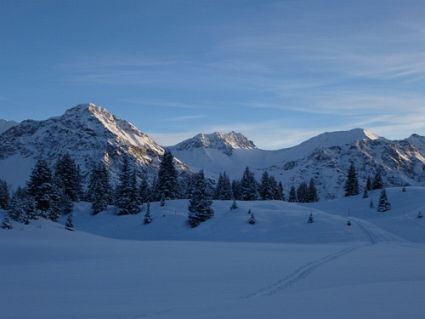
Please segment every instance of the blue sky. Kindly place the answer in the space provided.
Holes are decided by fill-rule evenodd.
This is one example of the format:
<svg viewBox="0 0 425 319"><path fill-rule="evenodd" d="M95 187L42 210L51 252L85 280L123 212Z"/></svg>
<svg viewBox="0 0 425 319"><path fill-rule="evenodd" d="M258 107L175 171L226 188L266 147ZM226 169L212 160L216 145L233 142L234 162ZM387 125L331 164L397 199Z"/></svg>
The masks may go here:
<svg viewBox="0 0 425 319"><path fill-rule="evenodd" d="M125 1L42 1L1 0L0 8L0 118L19 120L28 118L41 119L61 114L68 108L80 103L91 102L105 107L120 117L130 121L164 145L169 145L200 132L237 130L245 134L262 148L274 149L293 145L320 132L365 127L387 138L404 138L414 132L425 135L425 2L405 0L343 1L292 0L280 1L259 0Z"/></svg>

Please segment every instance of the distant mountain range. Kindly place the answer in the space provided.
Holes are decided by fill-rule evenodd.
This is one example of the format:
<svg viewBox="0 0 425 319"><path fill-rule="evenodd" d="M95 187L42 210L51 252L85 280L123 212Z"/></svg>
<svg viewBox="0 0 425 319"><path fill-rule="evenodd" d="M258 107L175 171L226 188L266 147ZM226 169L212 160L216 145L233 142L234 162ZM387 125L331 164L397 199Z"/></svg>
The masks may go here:
<svg viewBox="0 0 425 319"><path fill-rule="evenodd" d="M176 164L180 172L196 171L203 168L208 177L216 178L220 172L226 171L231 178L240 178L245 167L249 166L259 178L263 172L267 171L283 183L287 193L290 186L314 179L322 198L331 198L341 196L347 170L352 161L355 165L359 176L360 187L364 185L368 176L373 176L379 169L387 186L414 185L425 185L425 137L414 134L403 140L393 141L380 137L365 129L354 129L349 131L329 132L318 135L294 147L271 151L258 149L253 142L239 132L199 134L176 145L167 148L176 156ZM140 171L152 177L157 171L165 148L157 144L154 140L127 121L119 119L105 109L91 104L83 104L70 109L61 116L41 121L26 120L20 123L0 121L0 177L15 185L22 184L27 178L37 158L47 159L52 165L61 154L70 153L76 160L83 171L87 171L95 163L102 160L108 164L113 176L117 175L124 154L128 156Z"/></svg>

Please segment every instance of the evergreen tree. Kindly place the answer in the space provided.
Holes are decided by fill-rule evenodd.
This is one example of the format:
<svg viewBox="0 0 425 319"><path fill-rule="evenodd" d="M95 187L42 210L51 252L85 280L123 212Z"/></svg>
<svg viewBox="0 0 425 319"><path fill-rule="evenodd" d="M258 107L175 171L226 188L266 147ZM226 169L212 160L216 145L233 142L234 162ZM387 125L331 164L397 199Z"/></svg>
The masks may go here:
<svg viewBox="0 0 425 319"><path fill-rule="evenodd" d="M137 192L136 175L135 171L131 172L129 161L125 156L119 178L119 184L117 188L117 205L119 209L119 215L137 214L140 210L138 205Z"/></svg>
<svg viewBox="0 0 425 319"><path fill-rule="evenodd" d="M372 185L372 189L376 190L377 189L382 189L383 187L383 182L380 170L379 169L375 175Z"/></svg>
<svg viewBox="0 0 425 319"><path fill-rule="evenodd" d="M370 176L367 177L366 187L367 191L369 191L373 190L373 187L372 182Z"/></svg>
<svg viewBox="0 0 425 319"><path fill-rule="evenodd" d="M0 179L0 209L8 209L9 206L10 196L8 184L4 181Z"/></svg>
<svg viewBox="0 0 425 319"><path fill-rule="evenodd" d="M232 189L233 199L240 200L242 199L241 190L241 185L240 181L236 180L233 180L232 183Z"/></svg>
<svg viewBox="0 0 425 319"><path fill-rule="evenodd" d="M313 215L311 212L308 218L308 221L306 222L310 223L314 223L314 220Z"/></svg>
<svg viewBox="0 0 425 319"><path fill-rule="evenodd" d="M220 174L217 183L214 193L214 198L220 200L230 200L232 197L232 188L229 177L228 177L226 173L225 172L222 174Z"/></svg>
<svg viewBox="0 0 425 319"><path fill-rule="evenodd" d="M28 185L28 193L34 197L36 208L43 212L47 212L50 207L51 202L51 198L53 191L52 178L52 174L50 169L46 161L42 160L38 160L31 174L30 179Z"/></svg>
<svg viewBox="0 0 425 319"><path fill-rule="evenodd" d="M150 202L147 202L146 207L146 211L144 217L144 222L145 226L146 224L150 224L152 222L152 218L150 212Z"/></svg>
<svg viewBox="0 0 425 319"><path fill-rule="evenodd" d="M297 196L298 202L302 202L303 203L308 202L308 187L306 183L304 182L303 182L298 186L297 191Z"/></svg>
<svg viewBox="0 0 425 319"><path fill-rule="evenodd" d="M140 183L139 188L139 204L141 204L148 203L151 199L151 190L149 185L145 176L143 176Z"/></svg>
<svg viewBox="0 0 425 319"><path fill-rule="evenodd" d="M268 171L265 171L262 176L259 188L259 194L261 199L264 200L270 200L274 199L275 191L273 187L271 178L267 172Z"/></svg>
<svg viewBox="0 0 425 319"><path fill-rule="evenodd" d="M5 217L4 218L2 222L1 227L1 228L7 230L13 229L13 228L12 224L7 216Z"/></svg>
<svg viewBox="0 0 425 319"><path fill-rule="evenodd" d="M290 189L288 201L291 202L297 202L297 195L296 190L294 186L293 185Z"/></svg>
<svg viewBox="0 0 425 319"><path fill-rule="evenodd" d="M237 204L235 199L234 199L230 208L230 210L234 210L238 208Z"/></svg>
<svg viewBox="0 0 425 319"><path fill-rule="evenodd" d="M72 214L68 214L65 226L65 229L70 231L74 231L73 217Z"/></svg>
<svg viewBox="0 0 425 319"><path fill-rule="evenodd" d="M13 220L27 224L31 221L30 220L36 219L36 212L35 203L33 197L29 195L25 189L18 188L13 195L9 205L8 216Z"/></svg>
<svg viewBox="0 0 425 319"><path fill-rule="evenodd" d="M67 153L57 161L55 168L55 177L59 179L63 188L63 193L72 201L79 201L82 193L81 177L79 169L75 162L70 155Z"/></svg>
<svg viewBox="0 0 425 319"><path fill-rule="evenodd" d="M311 177L309 184L307 192L307 202L315 202L319 201L319 196L318 198L317 190L315 186L314 180Z"/></svg>
<svg viewBox="0 0 425 319"><path fill-rule="evenodd" d="M359 194L359 189L357 175L355 168L354 163L352 162L348 171L345 185L344 190L345 188L345 196L354 196Z"/></svg>
<svg viewBox="0 0 425 319"><path fill-rule="evenodd" d="M385 212L391 209L391 205L388 199L385 189L382 189L378 202L378 206L377 211L380 212Z"/></svg>
<svg viewBox="0 0 425 319"><path fill-rule="evenodd" d="M280 183L279 181L277 189L277 193L275 195L275 199L278 200L285 201L285 197L283 189L283 185L281 181Z"/></svg>
<svg viewBox="0 0 425 319"><path fill-rule="evenodd" d="M157 182L156 191L160 199L161 194L164 194L165 199L177 199L179 196L179 185L177 177L177 171L174 165L174 158L171 152L165 150L160 166L158 173L158 178Z"/></svg>
<svg viewBox="0 0 425 319"><path fill-rule="evenodd" d="M257 200L258 196L257 187L257 183L255 179L254 174L250 171L248 167L246 167L241 180L241 199L246 201Z"/></svg>
<svg viewBox="0 0 425 319"><path fill-rule="evenodd" d="M256 224L256 220L254 215L251 211L250 209L248 213L250 216L248 220L248 223L252 225L255 224Z"/></svg>
<svg viewBox="0 0 425 319"><path fill-rule="evenodd" d="M211 208L212 202L208 197L206 191L206 183L203 171L202 169L197 175L192 194L189 204L188 210L189 210L188 218L188 222L191 227L196 227L202 222L206 221L214 215L213 209Z"/></svg>
<svg viewBox="0 0 425 319"><path fill-rule="evenodd" d="M111 189L112 187L109 180L109 173L107 168L103 161L93 167L90 173L89 178L89 184L88 188L89 198L92 203L91 208L93 215L95 215L106 209L109 203L111 203L112 199Z"/></svg>

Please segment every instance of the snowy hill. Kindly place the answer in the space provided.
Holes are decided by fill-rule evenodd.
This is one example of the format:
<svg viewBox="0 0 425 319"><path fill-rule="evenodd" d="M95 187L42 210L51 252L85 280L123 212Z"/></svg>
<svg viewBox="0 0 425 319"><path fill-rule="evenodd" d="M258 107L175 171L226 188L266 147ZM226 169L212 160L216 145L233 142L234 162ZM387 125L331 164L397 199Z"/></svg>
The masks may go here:
<svg viewBox="0 0 425 319"><path fill-rule="evenodd" d="M27 178L36 160L40 158L46 159L52 165L63 154L70 153L84 172L91 168L93 164L103 160L108 164L114 177L117 173L124 154L127 154L137 167L149 174L156 172L164 151L155 141L128 122L117 118L105 109L91 104L82 104L68 110L61 116L42 121L25 120L0 135L0 178L6 179L10 184L17 185L22 184ZM184 169L184 164L177 162L179 168Z"/></svg>
<svg viewBox="0 0 425 319"><path fill-rule="evenodd" d="M17 122L13 121L9 121L1 119L0 120L0 134L12 127L18 124Z"/></svg>

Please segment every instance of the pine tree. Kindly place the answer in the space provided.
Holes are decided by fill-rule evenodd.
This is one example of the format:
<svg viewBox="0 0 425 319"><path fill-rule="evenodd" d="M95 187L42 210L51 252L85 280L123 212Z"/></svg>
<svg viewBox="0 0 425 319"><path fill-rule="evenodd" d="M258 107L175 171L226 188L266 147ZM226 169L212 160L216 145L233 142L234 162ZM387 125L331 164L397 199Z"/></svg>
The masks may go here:
<svg viewBox="0 0 425 319"><path fill-rule="evenodd" d="M385 212L391 209L391 205L388 199L385 189L384 188L381 192L378 203L378 206L377 211L380 212Z"/></svg>
<svg viewBox="0 0 425 319"><path fill-rule="evenodd" d="M109 180L109 173L103 161L94 166L90 173L89 178L89 184L88 188L89 198L92 203L91 208L93 215L95 215L106 209L108 205L112 201L111 190L111 186Z"/></svg>
<svg viewBox="0 0 425 319"><path fill-rule="evenodd" d="M319 196L318 198L317 190L315 186L314 180L312 179L310 179L310 180L307 192L307 202L315 202L319 201Z"/></svg>
<svg viewBox="0 0 425 319"><path fill-rule="evenodd" d="M375 175L372 185L372 189L376 190L377 189L382 189L383 187L383 183L381 173L379 169Z"/></svg>
<svg viewBox="0 0 425 319"><path fill-rule="evenodd" d="M38 160L31 174L30 179L28 185L28 193L34 197L36 208L43 212L44 215L46 216L51 204L51 198L53 193L52 176L51 170L50 170L46 161L42 160Z"/></svg>
<svg viewBox="0 0 425 319"><path fill-rule="evenodd" d="M36 213L35 202L33 197L29 195L25 189L18 188L13 195L9 205L8 216L13 220L27 224L31 221L30 220L36 219Z"/></svg>
<svg viewBox="0 0 425 319"><path fill-rule="evenodd" d="M158 178L157 182L156 191L160 199L162 193L163 195L164 193L165 199L175 199L179 198L179 185L177 177L177 171L174 165L174 158L171 152L165 150L160 166L158 173Z"/></svg>
<svg viewBox="0 0 425 319"><path fill-rule="evenodd" d="M298 202L300 202L304 203L308 201L308 187L306 183L304 182L303 182L298 186L296 195L297 195Z"/></svg>
<svg viewBox="0 0 425 319"><path fill-rule="evenodd" d="M283 189L283 185L282 182L279 182L278 185L277 192L275 196L275 199L278 200L285 201L285 197Z"/></svg>
<svg viewBox="0 0 425 319"><path fill-rule="evenodd" d="M13 228L12 224L7 216L5 217L4 218L2 222L1 227L1 228L7 230L13 229Z"/></svg>
<svg viewBox="0 0 425 319"><path fill-rule="evenodd" d="M248 167L246 167L241 180L241 199L246 201L257 200L258 196L257 187L257 183L255 179L254 174L250 171Z"/></svg>
<svg viewBox="0 0 425 319"><path fill-rule="evenodd" d="M143 176L140 183L139 188L139 204L143 204L149 202L151 199L151 190L147 181L146 177Z"/></svg>
<svg viewBox="0 0 425 319"><path fill-rule="evenodd" d="M264 200L270 200L274 199L275 191L272 184L271 179L267 171L265 171L262 176L259 188L259 194L261 199Z"/></svg>
<svg viewBox="0 0 425 319"><path fill-rule="evenodd" d="M367 191L369 191L373 190L373 187L372 182L370 176L367 177L366 187Z"/></svg>
<svg viewBox="0 0 425 319"><path fill-rule="evenodd" d="M237 200L233 200L232 204L230 208L230 210L234 210L238 208L236 201Z"/></svg>
<svg viewBox="0 0 425 319"><path fill-rule="evenodd" d="M236 180L233 180L232 183L232 197L237 200L241 200L242 199L241 190L241 185L240 181Z"/></svg>
<svg viewBox="0 0 425 319"><path fill-rule="evenodd" d="M64 194L72 201L79 201L82 193L81 177L79 169L75 162L70 155L67 153L57 161L55 168L54 176L60 180L62 185Z"/></svg>
<svg viewBox="0 0 425 319"><path fill-rule="evenodd" d="M203 171L202 169L197 175L192 194L189 204L188 210L189 210L188 218L188 222L191 227L196 227L202 222L206 221L214 215L213 209L211 208L212 202L207 196L206 189L206 183Z"/></svg>
<svg viewBox="0 0 425 319"><path fill-rule="evenodd" d="M345 188L345 196L354 196L359 194L359 189L357 175L355 168L354 163L352 162L348 171L345 185L344 190Z"/></svg>
<svg viewBox="0 0 425 319"><path fill-rule="evenodd" d="M218 200L230 200L232 197L232 189L231 184L229 178L225 172L222 174L220 174L217 183L214 193L214 198Z"/></svg>
<svg viewBox="0 0 425 319"><path fill-rule="evenodd" d="M152 222L152 218L150 212L150 202L147 202L146 207L146 211L144 217L144 224L150 224Z"/></svg>
<svg viewBox="0 0 425 319"><path fill-rule="evenodd" d="M288 201L291 202L297 202L297 197L296 190L294 186L293 185L290 189Z"/></svg>
<svg viewBox="0 0 425 319"><path fill-rule="evenodd" d="M306 222L310 223L314 223L314 220L313 215L311 212L308 218L308 221Z"/></svg>
<svg viewBox="0 0 425 319"><path fill-rule="evenodd" d="M4 181L0 179L0 209L8 209L10 200L10 196L8 184Z"/></svg>
<svg viewBox="0 0 425 319"><path fill-rule="evenodd" d="M256 224L256 220L254 215L251 211L250 209L248 213L250 216L248 220L248 223L252 225L255 224Z"/></svg>
<svg viewBox="0 0 425 319"><path fill-rule="evenodd" d="M129 161L125 156L119 178L119 184L117 188L117 205L119 209L119 215L137 214L140 210L138 205L137 194L137 184L136 175L135 171L131 172Z"/></svg>
<svg viewBox="0 0 425 319"><path fill-rule="evenodd" d="M69 214L68 214L65 226L65 229L69 231L74 231L73 217L71 213Z"/></svg>

